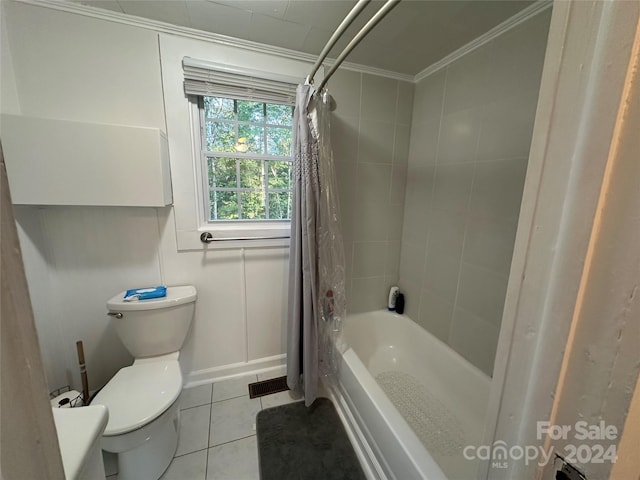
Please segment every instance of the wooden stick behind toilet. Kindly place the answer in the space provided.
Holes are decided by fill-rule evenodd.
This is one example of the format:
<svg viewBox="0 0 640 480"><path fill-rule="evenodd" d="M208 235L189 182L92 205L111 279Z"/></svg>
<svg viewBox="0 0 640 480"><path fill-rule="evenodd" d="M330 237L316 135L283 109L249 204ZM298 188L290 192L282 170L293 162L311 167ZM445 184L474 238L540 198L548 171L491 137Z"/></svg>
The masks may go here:
<svg viewBox="0 0 640 480"><path fill-rule="evenodd" d="M88 405L89 397L88 379L87 377L83 345L83 341L77 341L76 343L78 359L80 368L82 387L83 405Z"/></svg>

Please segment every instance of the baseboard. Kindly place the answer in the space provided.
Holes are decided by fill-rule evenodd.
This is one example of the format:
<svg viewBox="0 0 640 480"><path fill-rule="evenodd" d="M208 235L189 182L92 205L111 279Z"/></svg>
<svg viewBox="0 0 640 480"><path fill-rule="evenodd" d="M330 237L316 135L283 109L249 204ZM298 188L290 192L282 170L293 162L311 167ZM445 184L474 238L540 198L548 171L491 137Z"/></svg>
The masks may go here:
<svg viewBox="0 0 640 480"><path fill-rule="evenodd" d="M365 474L368 480L388 480L388 479L370 447L363 432L360 428L340 390L338 387L330 386L324 389L327 397L331 399L341 420L358 458Z"/></svg>
<svg viewBox="0 0 640 480"><path fill-rule="evenodd" d="M257 374L267 372L281 367L286 364L286 354L279 355L258 359L247 362L243 362L194 371L187 374L184 387L188 388L210 383L217 381L224 380L248 374Z"/></svg>

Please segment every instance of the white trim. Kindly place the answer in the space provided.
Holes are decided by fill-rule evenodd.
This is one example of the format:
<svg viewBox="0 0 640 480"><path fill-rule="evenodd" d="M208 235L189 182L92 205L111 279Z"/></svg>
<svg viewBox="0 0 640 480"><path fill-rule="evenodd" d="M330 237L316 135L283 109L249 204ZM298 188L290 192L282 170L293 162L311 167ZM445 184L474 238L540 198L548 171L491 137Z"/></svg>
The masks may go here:
<svg viewBox="0 0 640 480"><path fill-rule="evenodd" d="M539 0L506 20L487 32L480 36L424 69L413 77L413 83L416 83L433 74L457 60L489 42L552 6L552 0Z"/></svg>
<svg viewBox="0 0 640 480"><path fill-rule="evenodd" d="M293 50L237 38L215 33L207 32L187 27L178 26L163 22L134 16L127 14L60 0L15 0L22 3L113 22L179 36L243 49L276 56L292 60L304 61L313 64L318 56ZM346 69L408 82L414 82L414 76L345 61L341 66ZM331 66L336 59L327 58L324 63Z"/></svg>
<svg viewBox="0 0 640 480"><path fill-rule="evenodd" d="M242 362L189 372L186 376L184 384L184 388L188 388L211 383L215 381L220 381L250 374L260 374L286 365L286 353L274 356L257 359L246 362Z"/></svg>
<svg viewBox="0 0 640 480"><path fill-rule="evenodd" d="M246 263L245 248L240 248L241 262L241 281L240 290L242 300L241 304L242 324L242 335L244 340L243 345L244 354L243 356L245 362L249 362L249 343L248 332L247 297L246 274Z"/></svg>

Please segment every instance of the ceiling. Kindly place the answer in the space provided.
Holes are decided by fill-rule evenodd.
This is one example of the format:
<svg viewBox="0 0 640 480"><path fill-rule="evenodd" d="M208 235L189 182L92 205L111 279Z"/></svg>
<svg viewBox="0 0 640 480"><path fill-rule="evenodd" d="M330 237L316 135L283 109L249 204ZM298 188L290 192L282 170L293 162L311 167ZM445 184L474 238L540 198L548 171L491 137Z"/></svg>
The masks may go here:
<svg viewBox="0 0 640 480"><path fill-rule="evenodd" d="M356 0L81 0L71 0L77 3L183 26L317 55L345 16L355 4ZM404 0L383 19L348 57L347 61L409 75L414 75L492 28L531 4L532 0ZM364 10L333 49L330 56L335 58L349 41L381 5L382 1L373 1Z"/></svg>

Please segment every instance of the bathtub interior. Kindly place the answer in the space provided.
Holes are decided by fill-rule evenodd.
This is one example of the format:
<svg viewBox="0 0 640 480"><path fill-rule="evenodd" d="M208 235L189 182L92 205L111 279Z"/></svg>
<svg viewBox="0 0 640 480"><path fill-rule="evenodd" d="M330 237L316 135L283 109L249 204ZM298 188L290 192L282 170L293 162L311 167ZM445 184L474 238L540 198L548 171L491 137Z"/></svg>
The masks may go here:
<svg viewBox="0 0 640 480"><path fill-rule="evenodd" d="M463 457L463 446L481 444L489 392L490 378L440 341L405 316L380 311L349 316L343 328L344 341L352 349L427 450L449 478L474 478L477 465Z"/></svg>

